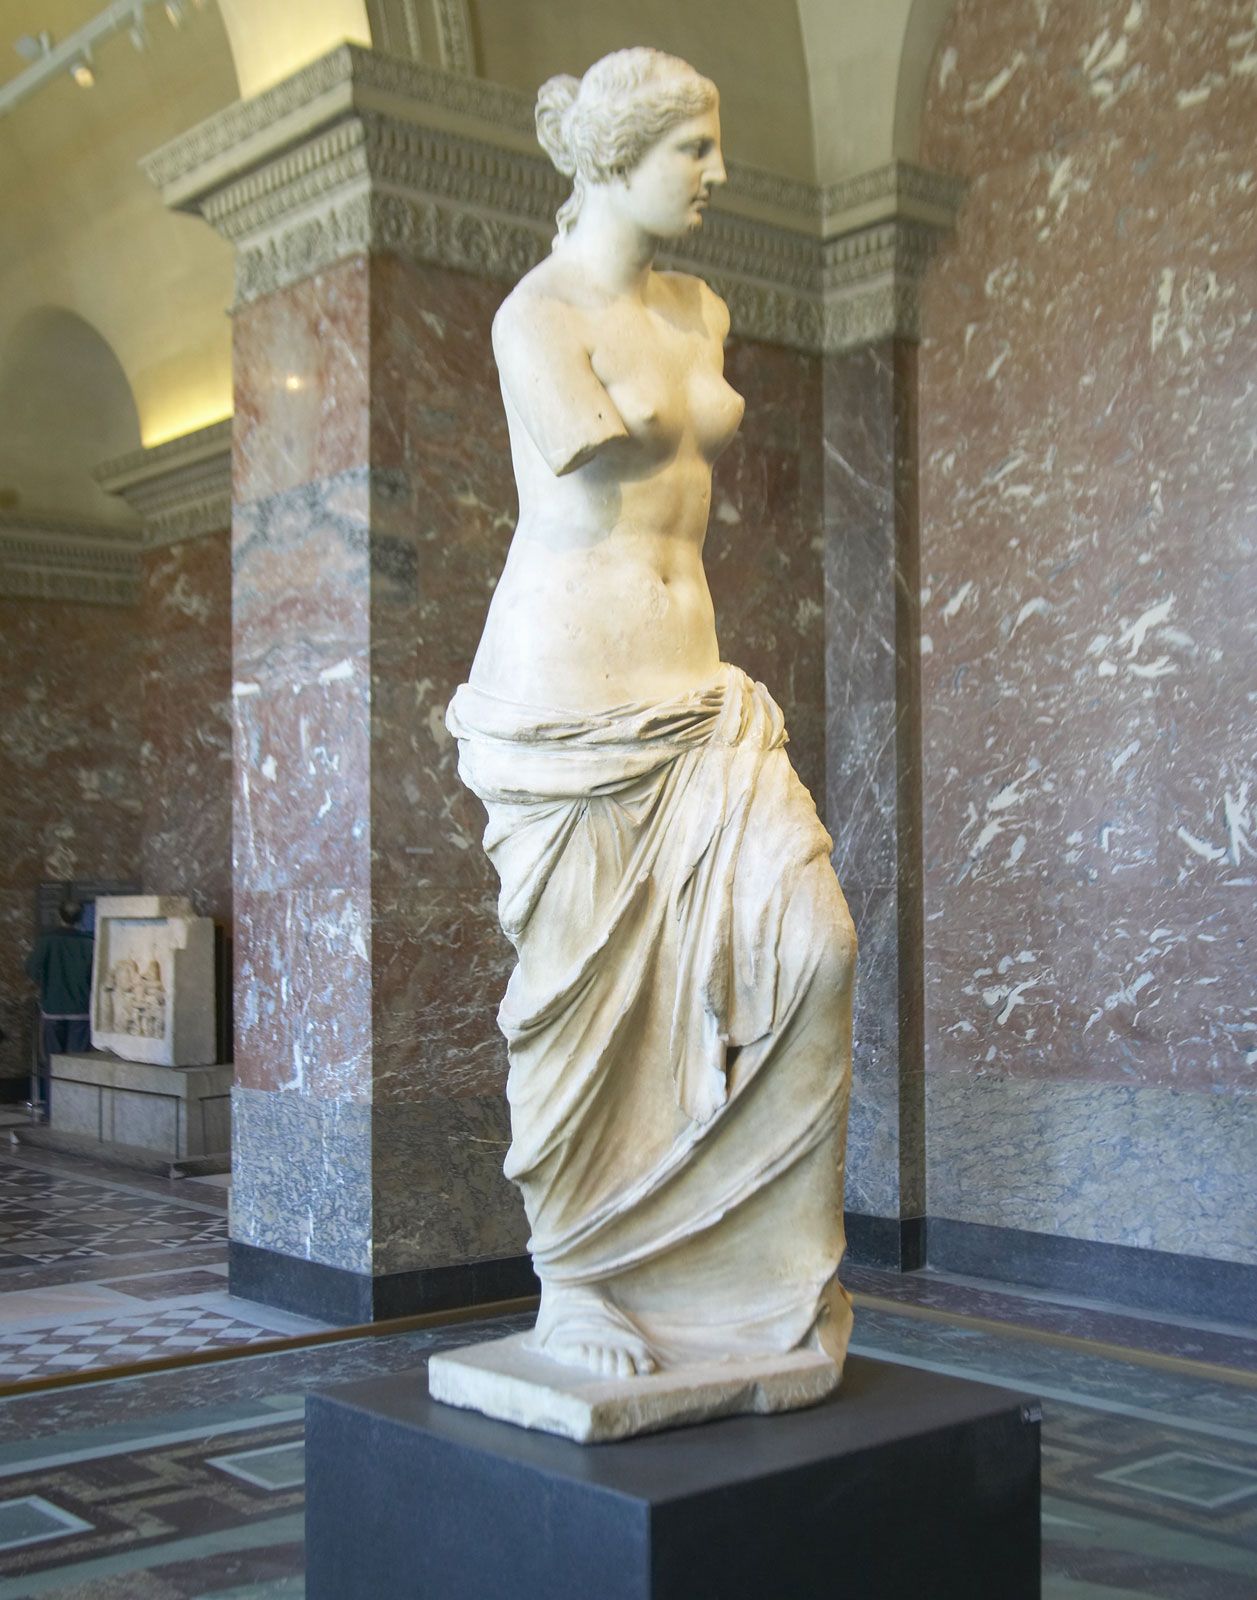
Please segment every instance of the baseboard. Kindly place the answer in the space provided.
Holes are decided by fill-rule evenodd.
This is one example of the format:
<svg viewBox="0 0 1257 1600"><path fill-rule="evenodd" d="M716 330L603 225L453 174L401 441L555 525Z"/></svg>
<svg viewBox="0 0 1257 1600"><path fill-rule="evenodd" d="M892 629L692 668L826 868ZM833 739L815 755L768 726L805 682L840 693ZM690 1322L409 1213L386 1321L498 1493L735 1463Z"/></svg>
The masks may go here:
<svg viewBox="0 0 1257 1600"><path fill-rule="evenodd" d="M946 1271L1068 1293L1167 1314L1257 1325L1257 1265L1253 1265L929 1216L927 1265Z"/></svg>
<svg viewBox="0 0 1257 1600"><path fill-rule="evenodd" d="M372 1276L358 1273L232 1240L228 1250L229 1286L231 1294L323 1321L341 1325L353 1325L534 1295L540 1290L528 1255Z"/></svg>
<svg viewBox="0 0 1257 1600"><path fill-rule="evenodd" d="M857 1265L876 1267L899 1271L911 1271L922 1267L926 1260L926 1219L920 1216L908 1218L892 1218L846 1211L844 1218L847 1243L847 1259Z"/></svg>

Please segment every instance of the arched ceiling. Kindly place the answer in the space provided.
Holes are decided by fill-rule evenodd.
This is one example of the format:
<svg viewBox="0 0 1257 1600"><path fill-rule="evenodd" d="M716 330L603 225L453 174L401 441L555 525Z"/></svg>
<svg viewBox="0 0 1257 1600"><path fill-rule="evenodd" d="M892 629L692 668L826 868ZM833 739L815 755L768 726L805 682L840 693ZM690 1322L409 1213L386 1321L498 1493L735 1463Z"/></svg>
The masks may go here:
<svg viewBox="0 0 1257 1600"><path fill-rule="evenodd" d="M749 0L736 12L723 0L635 0L631 6L549 2L545 0L471 0L470 11L480 73L486 78L532 92L550 75L564 71L578 75L593 61L613 50L646 43L682 57L715 82L721 93L721 123L726 152L736 160L807 181L815 179L804 46L797 0Z"/></svg>
<svg viewBox="0 0 1257 1600"><path fill-rule="evenodd" d="M141 157L238 98L266 88L346 38L434 60L450 16L465 15L476 69L481 76L530 91L556 70L578 72L600 55L627 44L650 43L691 60L720 86L727 152L742 162L798 179L829 183L899 158L914 159L924 82L939 31L954 0L748 0L736 11L721 0L636 0L632 7L591 5L585 0L417 0L212 0L188 9L181 29L170 27L158 6L148 13L149 48L137 53L123 31L96 47L96 87L80 90L67 76L46 85L0 120L0 372L19 323L47 307L70 312L92 328L125 373L146 446L219 419L230 411L231 249L199 220L169 212L136 165ZM65 479L82 452L48 420L32 433L21 394L0 382L0 435L27 439L22 457L0 454L0 497L15 487L27 509L66 510L89 494ZM61 40L102 10L103 0L0 0L0 53L19 35L47 30ZM76 375L68 366L58 376L70 388ZM23 69L15 54L9 78Z"/></svg>
<svg viewBox="0 0 1257 1600"><path fill-rule="evenodd" d="M272 4L261 0L218 0L238 75L240 98L251 97L285 78L344 40L370 46L373 38L364 0L303 0L299 3Z"/></svg>
<svg viewBox="0 0 1257 1600"><path fill-rule="evenodd" d="M147 50L138 53L124 31L99 44L94 54L96 86L80 90L67 75L51 82L0 119L0 212L5 245L0 251L0 363L21 321L44 306L64 307L84 320L113 352L129 382L145 443L223 415L230 405L230 358L225 310L232 292L231 250L201 224L167 213L135 163L153 147L237 97L237 80L221 19L216 9L189 10L182 29L171 28L159 8L150 15ZM47 504L47 489L76 455L73 439L65 429L32 438L25 475L10 468L0 487L17 488L24 507L59 511L87 492L69 482L56 505ZM58 40L73 32L100 9L92 0L5 0L3 51L17 34L49 29ZM26 427L20 396L11 395L0 417L0 436L16 434ZM68 401L79 380L73 366L62 371Z"/></svg>
<svg viewBox="0 0 1257 1600"><path fill-rule="evenodd" d="M92 477L93 468L103 460L136 450L140 442L139 421L127 376L109 344L80 316L62 308L46 307L30 311L15 322L0 353L0 415L7 419L0 431L0 485L21 478L27 498L44 507L102 522L125 522L130 516L123 502L102 492ZM46 448L50 438L59 441L55 456Z"/></svg>
<svg viewBox="0 0 1257 1600"><path fill-rule="evenodd" d="M877 167L893 159L915 161L919 144L919 122L929 64L953 0L797 0L807 70L816 182L830 184Z"/></svg>

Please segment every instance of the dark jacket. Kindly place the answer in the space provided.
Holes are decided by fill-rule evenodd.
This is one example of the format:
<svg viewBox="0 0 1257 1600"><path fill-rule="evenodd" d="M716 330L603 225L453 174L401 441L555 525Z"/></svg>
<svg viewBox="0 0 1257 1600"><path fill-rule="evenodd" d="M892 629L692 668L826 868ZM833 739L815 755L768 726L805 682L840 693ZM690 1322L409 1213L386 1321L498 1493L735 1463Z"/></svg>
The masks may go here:
<svg viewBox="0 0 1257 1600"><path fill-rule="evenodd" d="M92 935L70 928L59 928L40 935L35 948L24 964L26 973L39 987L41 1012L49 1016L87 1016L89 1007L94 939Z"/></svg>

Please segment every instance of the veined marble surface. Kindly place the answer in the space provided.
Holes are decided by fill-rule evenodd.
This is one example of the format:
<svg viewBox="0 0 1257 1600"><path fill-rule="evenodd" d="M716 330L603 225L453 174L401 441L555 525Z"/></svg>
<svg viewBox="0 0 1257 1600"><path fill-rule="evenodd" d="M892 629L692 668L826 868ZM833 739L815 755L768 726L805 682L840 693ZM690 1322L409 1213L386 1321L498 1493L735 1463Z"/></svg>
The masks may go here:
<svg viewBox="0 0 1257 1600"><path fill-rule="evenodd" d="M230 925L232 901L231 868L231 773L230 540L227 530L161 546L143 556L139 615L143 632L143 735L140 753L143 787L142 881L162 893L188 896L197 912Z"/></svg>
<svg viewBox="0 0 1257 1600"><path fill-rule="evenodd" d="M923 161L971 179L955 240L936 260L924 294L927 337L921 350L922 646L926 836L927 1007L930 1073L1060 1085L1048 1138L1010 1141L983 1201L967 1181L999 1139L972 1117L944 1118L930 1137L930 1209L946 1214L960 1185L970 1219L1046 1228L1251 1261L1257 1232L1230 1212L1255 1167L1251 1112L1256 1086L1257 707L1252 596L1257 585L1257 487L1251 417L1257 370L1257 165L1254 161L1257 19L1248 0L1184 0L1169 10L1132 0L993 7L959 0L939 46L923 123ZM931 1098L948 1107L979 1092L940 1083ZM1130 1158L1098 1160L1097 1125L1106 1139Z"/></svg>
<svg viewBox="0 0 1257 1600"><path fill-rule="evenodd" d="M31 943L33 891L40 880L98 877L116 879L139 874L142 812L140 758L143 695L140 633L136 610L76 603L0 599L3 669L0 678L0 762L4 791L3 847L0 851L0 1031L0 1076L25 1076L30 1066L29 1017L34 990L21 968Z"/></svg>

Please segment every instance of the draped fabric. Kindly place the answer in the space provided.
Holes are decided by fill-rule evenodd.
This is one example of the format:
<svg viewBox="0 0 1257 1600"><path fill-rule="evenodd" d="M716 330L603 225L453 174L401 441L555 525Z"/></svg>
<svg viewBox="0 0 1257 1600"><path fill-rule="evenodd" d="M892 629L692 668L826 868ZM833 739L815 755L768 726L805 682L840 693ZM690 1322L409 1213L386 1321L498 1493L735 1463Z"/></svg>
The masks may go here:
<svg viewBox="0 0 1257 1600"><path fill-rule="evenodd" d="M850 1069L850 1007L855 938L829 859L831 842L786 755L783 715L763 686L727 665L715 680L670 701L588 715L516 705L464 685L449 705L448 726L459 742L459 772L489 811L484 844L501 880L499 918L519 957L498 1016L508 1047L512 1142L504 1170L524 1191L534 1264L545 1286L595 1286L671 1360L789 1349L812 1338L841 1359L851 1321L846 1296L831 1280L842 1252L842 1159Z"/></svg>

